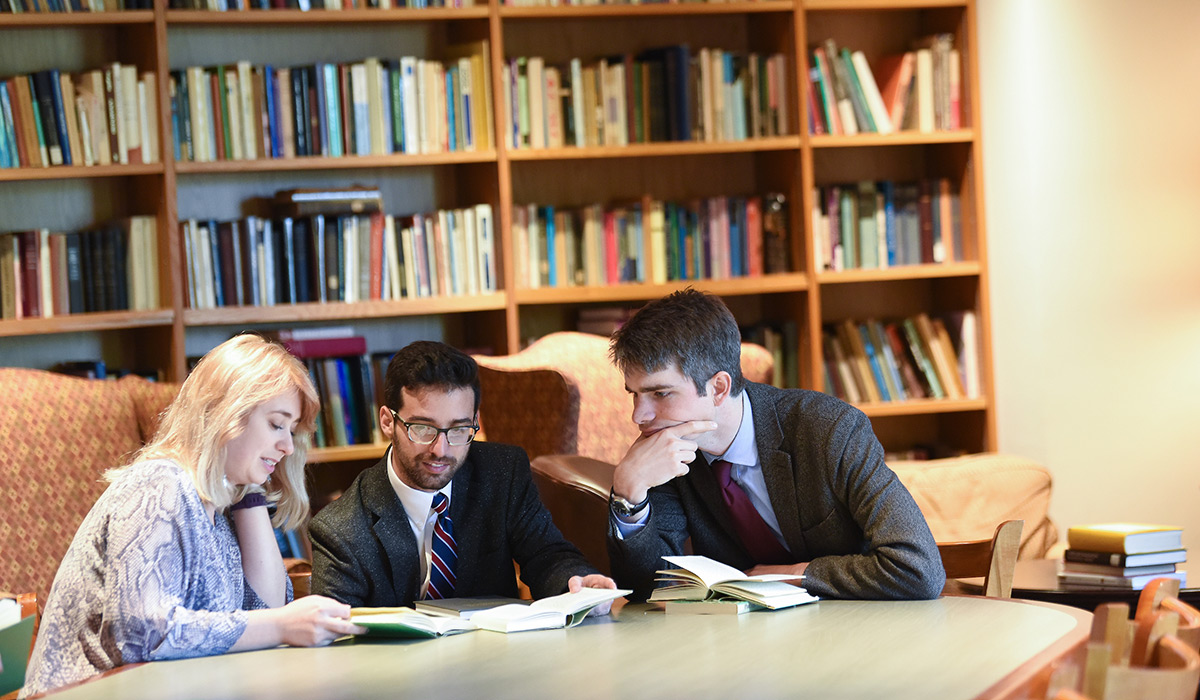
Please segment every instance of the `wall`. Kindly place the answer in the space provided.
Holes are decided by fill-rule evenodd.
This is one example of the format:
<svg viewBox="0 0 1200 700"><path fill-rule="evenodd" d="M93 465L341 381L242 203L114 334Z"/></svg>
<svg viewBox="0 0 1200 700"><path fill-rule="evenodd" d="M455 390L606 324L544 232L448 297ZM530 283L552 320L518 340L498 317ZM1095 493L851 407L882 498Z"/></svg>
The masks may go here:
<svg viewBox="0 0 1200 700"><path fill-rule="evenodd" d="M1052 515L1064 534L1069 524L1124 519L1180 524L1194 561L1200 561L1200 454L1194 440L1200 420L1200 157L1200 96L1195 77L1200 74L1200 4L1190 0L978 0L986 189L1000 448L1047 463L1056 477Z"/></svg>

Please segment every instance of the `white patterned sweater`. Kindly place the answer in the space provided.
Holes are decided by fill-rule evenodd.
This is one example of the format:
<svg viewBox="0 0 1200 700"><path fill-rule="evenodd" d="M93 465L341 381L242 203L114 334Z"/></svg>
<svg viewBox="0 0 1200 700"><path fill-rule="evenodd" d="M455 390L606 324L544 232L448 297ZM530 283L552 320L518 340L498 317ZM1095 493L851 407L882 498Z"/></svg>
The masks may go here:
<svg viewBox="0 0 1200 700"><path fill-rule="evenodd" d="M125 664L220 654L226 652L244 633L247 611L267 607L244 579L240 549L229 517L221 512L210 522L191 477L174 461L152 460L130 466L103 492L79 528L55 576L30 662L22 696L46 692ZM289 580L286 600L293 599Z"/></svg>

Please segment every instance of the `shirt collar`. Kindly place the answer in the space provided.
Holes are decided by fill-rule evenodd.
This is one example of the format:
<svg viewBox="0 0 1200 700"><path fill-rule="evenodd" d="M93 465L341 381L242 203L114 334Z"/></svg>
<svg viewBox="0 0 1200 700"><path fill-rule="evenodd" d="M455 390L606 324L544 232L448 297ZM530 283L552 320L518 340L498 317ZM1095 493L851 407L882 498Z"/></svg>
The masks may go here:
<svg viewBox="0 0 1200 700"><path fill-rule="evenodd" d="M389 446L386 456L386 469L389 482L400 501L410 521L419 529L423 529L431 513L434 493L415 489L402 482L397 475L392 463L393 451ZM452 482L439 491L446 495L447 499L451 498Z"/></svg>
<svg viewBox="0 0 1200 700"><path fill-rule="evenodd" d="M738 431L728 449L721 455L704 454L710 463L715 460L722 459L734 464L752 468L756 468L759 463L755 435L755 430L752 409L749 397L749 392L744 389L741 394L742 410L742 416Z"/></svg>

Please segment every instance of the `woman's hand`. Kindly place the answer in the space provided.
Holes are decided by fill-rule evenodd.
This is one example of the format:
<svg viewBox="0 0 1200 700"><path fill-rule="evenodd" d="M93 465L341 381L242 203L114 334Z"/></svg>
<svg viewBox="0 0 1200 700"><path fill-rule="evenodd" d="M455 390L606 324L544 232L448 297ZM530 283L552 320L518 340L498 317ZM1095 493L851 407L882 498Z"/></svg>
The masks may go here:
<svg viewBox="0 0 1200 700"><path fill-rule="evenodd" d="M311 595L299 599L277 610L279 616L280 634L282 643L294 646L322 646L344 635L365 633L365 629L349 622L350 606L323 596Z"/></svg>

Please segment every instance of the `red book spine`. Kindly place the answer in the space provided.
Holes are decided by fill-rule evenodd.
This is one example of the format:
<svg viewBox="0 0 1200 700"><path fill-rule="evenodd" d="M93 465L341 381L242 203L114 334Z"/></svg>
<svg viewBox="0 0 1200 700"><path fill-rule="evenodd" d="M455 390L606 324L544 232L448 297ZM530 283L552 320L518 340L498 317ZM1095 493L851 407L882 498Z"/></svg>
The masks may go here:
<svg viewBox="0 0 1200 700"><path fill-rule="evenodd" d="M18 234L20 241L20 266L21 270L20 283L22 290L21 298L22 314L25 318L42 317L40 278L40 265L39 236L37 231L26 231Z"/></svg>
<svg viewBox="0 0 1200 700"><path fill-rule="evenodd" d="M300 340L281 340L282 344L294 355L302 359L315 358L324 358L361 355L366 353L366 344L364 336L349 336L347 337Z"/></svg>
<svg viewBox="0 0 1200 700"><path fill-rule="evenodd" d="M370 299L379 301L382 297L383 248L384 216L381 212L375 212L370 215L370 269Z"/></svg>

